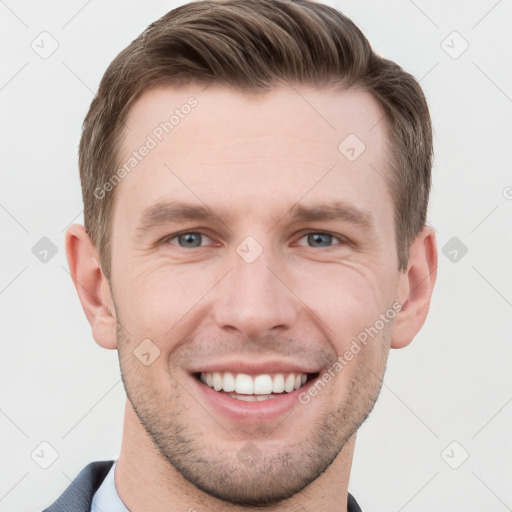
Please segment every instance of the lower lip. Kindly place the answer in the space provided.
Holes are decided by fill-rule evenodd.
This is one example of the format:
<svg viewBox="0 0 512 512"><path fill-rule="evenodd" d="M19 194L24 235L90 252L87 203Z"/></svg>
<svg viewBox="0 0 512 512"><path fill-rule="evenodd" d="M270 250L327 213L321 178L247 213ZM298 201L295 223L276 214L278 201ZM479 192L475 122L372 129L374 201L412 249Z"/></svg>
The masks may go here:
<svg viewBox="0 0 512 512"><path fill-rule="evenodd" d="M298 398L300 394L307 391L309 387L313 385L316 380L316 378L307 381L305 385L298 389L292 392L279 394L274 398L261 401L243 401L231 397L226 393L216 391L200 381L191 374L190 377L201 394L214 409L230 419L240 423L250 423L276 420L281 416L291 411L298 402Z"/></svg>

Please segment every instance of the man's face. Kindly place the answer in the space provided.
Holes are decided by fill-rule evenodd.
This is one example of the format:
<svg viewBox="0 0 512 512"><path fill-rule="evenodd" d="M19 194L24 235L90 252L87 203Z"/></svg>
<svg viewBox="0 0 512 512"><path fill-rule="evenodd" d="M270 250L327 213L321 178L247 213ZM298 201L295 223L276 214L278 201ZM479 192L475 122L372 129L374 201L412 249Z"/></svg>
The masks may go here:
<svg viewBox="0 0 512 512"><path fill-rule="evenodd" d="M197 487L225 501L253 505L275 502L302 490L329 467L371 410L379 392L393 328L390 320L341 368L336 362L364 330L371 327L394 303L400 278L395 241L393 204L388 188L389 173L384 116L373 97L364 92L277 88L258 96L249 96L220 87L175 89L169 87L152 90L139 99L129 114L121 159L124 163L150 138L156 143L117 187L112 230L112 289L118 326L118 348L123 379L131 406L163 457ZM167 133L154 130L193 96L198 104L181 110L179 122ZM362 147L354 144L354 135L367 146L355 160ZM330 382L317 384L330 371Z"/></svg>

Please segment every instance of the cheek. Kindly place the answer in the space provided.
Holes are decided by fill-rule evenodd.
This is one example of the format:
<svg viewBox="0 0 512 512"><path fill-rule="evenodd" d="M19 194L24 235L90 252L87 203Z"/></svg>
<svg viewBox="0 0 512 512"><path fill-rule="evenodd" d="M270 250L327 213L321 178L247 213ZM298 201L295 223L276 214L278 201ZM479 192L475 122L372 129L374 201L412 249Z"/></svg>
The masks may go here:
<svg viewBox="0 0 512 512"><path fill-rule="evenodd" d="M125 282L119 287L121 291L120 310L126 312L123 319L132 338L136 336L151 339L163 349L163 341L167 343L170 338L179 340L180 328L186 323L187 315L195 310L205 295L215 282L215 276L206 269L184 265L170 267L166 265L155 265L139 268L136 261L130 267L137 270L137 274L127 272Z"/></svg>
<svg viewBox="0 0 512 512"><path fill-rule="evenodd" d="M385 313L395 299L389 291L393 289L390 283L385 283L386 276L378 273L376 268L345 263L339 264L319 265L315 267L310 264L305 268L297 269L297 275L308 276L307 281L296 278L294 289L309 310L315 314L311 317L318 320L317 324L334 346L338 354L344 352L355 338L367 328L373 326L378 319L380 314Z"/></svg>
<svg viewBox="0 0 512 512"><path fill-rule="evenodd" d="M379 317L393 302L391 276L381 265L361 264L348 261L334 263L316 262L302 258L290 258L280 272L291 291L276 283L276 293L282 293L283 300L295 301L304 311L298 322L308 322L316 326L332 344L338 353L342 353L355 337L366 328L372 326ZM189 333L194 324L203 322L213 304L207 294L217 285L230 265L223 265L221 261L168 266L165 262L145 267L135 260L125 267L125 279L117 287L121 292L117 298L121 312L125 312L121 319L132 339L151 339L162 351L171 352ZM222 293L229 293L229 286Z"/></svg>

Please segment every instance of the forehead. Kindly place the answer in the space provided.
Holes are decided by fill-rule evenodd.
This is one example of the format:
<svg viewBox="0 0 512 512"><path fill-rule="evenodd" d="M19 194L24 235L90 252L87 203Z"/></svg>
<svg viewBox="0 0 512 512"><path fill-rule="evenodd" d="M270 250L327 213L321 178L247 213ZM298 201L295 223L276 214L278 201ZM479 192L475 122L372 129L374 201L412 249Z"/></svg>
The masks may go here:
<svg viewBox="0 0 512 512"><path fill-rule="evenodd" d="M160 87L146 92L134 105L128 115L120 159L121 164L128 171L116 190L116 211L127 201L131 204L130 212L125 212L134 223L138 215L152 204L170 200L187 200L204 203L215 211L215 206L228 207L242 215L252 209L277 216L298 201L339 200L357 203L362 207L371 206L376 215L388 219L392 208L388 187L389 176L386 126L380 106L370 94L361 90L334 91L283 86L258 94L244 94L227 88L210 86L206 88L192 86L185 88Z"/></svg>
<svg viewBox="0 0 512 512"><path fill-rule="evenodd" d="M130 151L141 142L140 136L148 135L176 153L180 149L186 150L186 144L213 144L230 139L239 139L245 135L250 137L261 136L268 137L288 135L298 138L304 138L311 142L322 142L328 154L339 156L339 143L351 133L367 144L365 151L367 156L375 150L379 151L386 127L382 109L369 93L360 89L337 91L330 89L310 89L288 86L277 87L265 92L246 94L224 87L210 86L206 88L195 87L183 88L160 87L150 90L141 96L131 108L125 124L130 128L125 134L124 149Z"/></svg>

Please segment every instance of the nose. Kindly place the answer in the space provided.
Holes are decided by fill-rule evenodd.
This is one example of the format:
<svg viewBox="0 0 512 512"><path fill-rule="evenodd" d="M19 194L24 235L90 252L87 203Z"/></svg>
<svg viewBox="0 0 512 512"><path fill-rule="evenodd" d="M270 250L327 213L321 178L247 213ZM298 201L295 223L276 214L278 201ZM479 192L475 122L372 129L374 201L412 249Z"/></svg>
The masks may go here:
<svg viewBox="0 0 512 512"><path fill-rule="evenodd" d="M289 287L286 277L287 273L277 261L269 256L264 251L254 262L248 263L236 254L233 261L233 267L217 292L217 297L214 308L214 317L217 324L223 330L238 330L247 337L260 338L268 334L272 330L279 329L283 330L290 329L295 323L301 311L301 302Z"/></svg>

